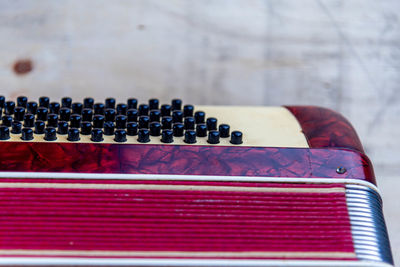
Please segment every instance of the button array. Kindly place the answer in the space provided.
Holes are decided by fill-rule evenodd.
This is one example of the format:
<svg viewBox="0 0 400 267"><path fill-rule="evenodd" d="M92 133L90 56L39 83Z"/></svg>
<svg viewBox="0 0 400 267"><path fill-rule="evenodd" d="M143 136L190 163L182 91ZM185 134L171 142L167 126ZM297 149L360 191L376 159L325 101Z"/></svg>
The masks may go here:
<svg viewBox="0 0 400 267"><path fill-rule="evenodd" d="M141 143L147 143L154 139L159 140L163 143L173 143L175 138L181 138L186 144L196 144L198 138L205 138L209 144L218 144L222 138L230 138L230 143L236 145L243 144L243 134L239 131L230 132L230 126L226 124L218 124L218 119L213 117L206 117L206 113L202 111L197 111L193 105L184 105L181 99L173 99L170 104L161 104L158 99L151 99L146 103L139 103L137 99L131 97L124 103L117 103L114 98L108 98L103 102L97 102L92 98L86 98L81 102L75 102L69 97L62 98L60 102L51 102L49 97L40 97L37 102L28 100L26 96L19 96L16 101L6 100L4 96L0 96L0 116L1 120L0 131L0 140L10 140L10 134L19 134L21 140L27 141L34 140L34 135L43 135L43 139L47 141L56 141L58 135L66 135L68 141L75 142L81 140L80 135L89 135L92 142L100 142L104 140L104 136L113 136L114 141L120 143L128 142L127 136L137 136L137 141Z"/></svg>

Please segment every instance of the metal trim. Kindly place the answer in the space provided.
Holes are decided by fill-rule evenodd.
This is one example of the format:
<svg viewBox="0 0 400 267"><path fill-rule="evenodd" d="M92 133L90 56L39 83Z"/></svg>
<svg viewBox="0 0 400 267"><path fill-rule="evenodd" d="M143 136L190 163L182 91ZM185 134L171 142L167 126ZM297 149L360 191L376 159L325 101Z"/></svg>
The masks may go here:
<svg viewBox="0 0 400 267"><path fill-rule="evenodd" d="M348 184L346 186L346 198L352 233L354 246L357 257L361 260L383 262L394 265L386 226L383 216L382 205L382 200L378 192L368 187L360 185Z"/></svg>

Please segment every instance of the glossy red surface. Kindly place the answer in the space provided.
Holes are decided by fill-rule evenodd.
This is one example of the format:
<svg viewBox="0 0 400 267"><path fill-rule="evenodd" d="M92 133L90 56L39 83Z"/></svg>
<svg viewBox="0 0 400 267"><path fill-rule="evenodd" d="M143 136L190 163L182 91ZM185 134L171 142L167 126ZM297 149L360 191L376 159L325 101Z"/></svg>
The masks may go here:
<svg viewBox="0 0 400 267"><path fill-rule="evenodd" d="M237 176L292 177L321 178L350 178L366 180L374 183L374 176L369 159L357 151L338 149L312 149L290 148L201 146L157 145L132 145L81 143L64 143L0 142L0 171L49 172L116 173L145 174L175 174L198 175ZM343 174L339 174L335 171L341 165L348 170Z"/></svg>
<svg viewBox="0 0 400 267"><path fill-rule="evenodd" d="M287 106L286 108L294 115L300 124L311 148L316 148L329 147L353 149L358 151L364 153L362 145L355 130L349 121L340 114L329 109L313 106Z"/></svg>
<svg viewBox="0 0 400 267"><path fill-rule="evenodd" d="M0 255L5 256L13 256L13 250L18 250L23 257L23 250L40 250L41 257L54 250L65 251L135 252L135 257L147 257L140 252L184 252L185 254L174 257L195 258L200 256L194 252L235 252L229 256L214 256L210 258L282 258L282 256L262 256L262 252L327 252L321 255L301 258L329 258L331 252L353 253L354 251L345 195L341 184L318 185L290 184L222 182L158 181L119 181L107 180L100 181L78 180L52 180L51 184L41 188L34 188L46 181L39 179L0 179ZM289 191L269 192L228 191L226 187L232 188L243 187L251 189L274 188ZM162 186L158 189L133 189L128 186L141 184ZM101 182L108 187L101 189L85 188L83 184L101 186ZM163 186L190 186L187 190L173 190ZM329 259L355 259L355 257L343 256ZM246 252L261 252L256 255L239 254ZM210 187L197 190L195 188L201 185ZM116 189L111 188L113 184L124 187ZM309 192L288 192L297 189ZM288 255L283 258L299 258Z"/></svg>

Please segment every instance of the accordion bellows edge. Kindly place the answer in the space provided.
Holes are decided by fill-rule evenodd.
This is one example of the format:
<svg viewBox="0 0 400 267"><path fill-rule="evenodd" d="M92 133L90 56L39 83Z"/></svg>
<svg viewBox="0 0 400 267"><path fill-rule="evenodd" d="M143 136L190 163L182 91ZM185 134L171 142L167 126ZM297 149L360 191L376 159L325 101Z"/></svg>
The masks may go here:
<svg viewBox="0 0 400 267"><path fill-rule="evenodd" d="M393 262L386 228L382 212L382 202L376 184L373 168L353 127L343 116L330 110L312 106L254 107L183 106L179 99L161 106L155 98L141 105L131 99L125 103L116 105L115 100L109 99L101 105L87 99L79 104L63 99L60 105L41 98L35 111L26 99L18 98L16 106L0 100L3 112L0 133L0 190L2 219L0 223L0 265L125 265L148 266L392 266Z"/></svg>

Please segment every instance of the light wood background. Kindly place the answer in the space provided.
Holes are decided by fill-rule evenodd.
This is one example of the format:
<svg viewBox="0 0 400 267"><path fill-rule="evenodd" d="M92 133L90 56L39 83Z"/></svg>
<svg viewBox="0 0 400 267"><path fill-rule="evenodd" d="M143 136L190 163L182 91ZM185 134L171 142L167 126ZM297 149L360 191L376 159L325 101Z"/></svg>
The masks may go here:
<svg viewBox="0 0 400 267"><path fill-rule="evenodd" d="M276 105L291 104L305 104L326 106L341 112L350 119L360 136L368 154L373 161L384 197L394 251L400 246L400 201L396 199L400 184L400 117L400 0L377 1L373 0L228 0L224 1L198 0L158 0L109 1L47 0L37 1L1 0L0 5L0 93L10 98L21 94L36 98L42 95L58 98L65 95L80 99L85 96L93 96L100 101L110 95L122 99L135 95L142 101L154 96L167 101L176 96L194 104ZM33 71L19 75L14 72L13 67L18 60L31 60Z"/></svg>

